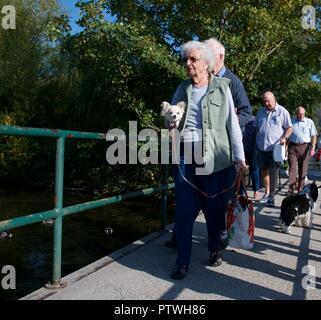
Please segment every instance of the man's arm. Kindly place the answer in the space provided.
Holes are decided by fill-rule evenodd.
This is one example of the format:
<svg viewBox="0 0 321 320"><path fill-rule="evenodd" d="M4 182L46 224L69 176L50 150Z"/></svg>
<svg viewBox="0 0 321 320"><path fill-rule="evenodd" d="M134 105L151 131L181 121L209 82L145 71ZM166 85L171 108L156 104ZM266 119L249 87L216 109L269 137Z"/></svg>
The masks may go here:
<svg viewBox="0 0 321 320"><path fill-rule="evenodd" d="M242 132L244 132L245 125L252 117L252 107L249 100L243 84L241 81L231 70L227 69L226 73L222 76L231 80L230 85L230 87L233 99L234 104L237 110L237 114Z"/></svg>
<svg viewBox="0 0 321 320"><path fill-rule="evenodd" d="M241 170L245 170L246 168L244 149L244 147L242 141L242 135L238 121L237 117L234 111L234 105L233 100L230 89L228 88L227 92L227 96L228 104L229 105L228 110L227 127L229 134L231 142L233 155L237 172Z"/></svg>
<svg viewBox="0 0 321 320"><path fill-rule="evenodd" d="M310 157L313 157L315 153L316 141L316 135L315 135L311 137L311 144L310 153Z"/></svg>
<svg viewBox="0 0 321 320"><path fill-rule="evenodd" d="M293 127L288 127L280 139L279 142L281 145L286 144L286 142L289 138L293 131Z"/></svg>
<svg viewBox="0 0 321 320"><path fill-rule="evenodd" d="M311 129L310 133L311 137L311 141L310 156L313 157L315 153L315 150L317 138L317 131L315 127L315 125L312 119L311 121L310 119L311 123Z"/></svg>

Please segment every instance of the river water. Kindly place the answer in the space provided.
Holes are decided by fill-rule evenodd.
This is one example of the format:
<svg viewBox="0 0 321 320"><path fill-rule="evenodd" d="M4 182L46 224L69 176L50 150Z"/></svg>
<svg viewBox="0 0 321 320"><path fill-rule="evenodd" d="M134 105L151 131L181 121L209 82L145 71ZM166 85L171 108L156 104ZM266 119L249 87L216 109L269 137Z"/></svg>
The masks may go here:
<svg viewBox="0 0 321 320"><path fill-rule="evenodd" d="M97 209L65 217L63 221L62 266L62 276L66 275L87 265L136 240L160 228L160 201L149 197L144 197ZM53 233L53 226L38 223L12 230L13 235L12 239L0 239L0 300L17 299L39 288L52 279ZM49 210L54 208L53 193L47 192L11 192L2 190L0 196L0 221L33 213ZM13 265L16 270L16 290L4 290L1 285L1 281L5 275L1 273L2 267L6 265ZM74 194L64 194L64 207L75 204L98 199L90 195ZM113 230L112 235L107 235L104 231L107 226ZM173 208L169 208L169 216L173 215Z"/></svg>

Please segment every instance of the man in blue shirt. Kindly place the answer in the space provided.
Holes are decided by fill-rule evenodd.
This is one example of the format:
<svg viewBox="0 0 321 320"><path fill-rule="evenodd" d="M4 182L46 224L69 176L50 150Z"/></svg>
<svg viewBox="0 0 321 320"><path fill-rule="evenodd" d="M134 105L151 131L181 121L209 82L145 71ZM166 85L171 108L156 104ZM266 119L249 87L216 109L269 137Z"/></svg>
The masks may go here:
<svg viewBox="0 0 321 320"><path fill-rule="evenodd" d="M301 106L296 109L296 117L292 119L293 128L293 132L289 138L288 153L289 171L289 186L288 193L293 194L296 184L298 193L304 187L305 179L307 173L308 163L309 157L313 157L315 150L316 142L316 138L317 132L314 123L311 119L305 117L305 109ZM298 173L298 183L297 180L297 171Z"/></svg>
<svg viewBox="0 0 321 320"><path fill-rule="evenodd" d="M256 116L255 123L254 125L257 129L256 143L258 160L259 167L260 167L265 189L265 193L259 203L266 203L270 206L274 206L274 194L278 173L273 157L273 150L275 145L278 144L284 145L292 132L292 125L289 112L283 107L277 103L274 94L268 91L263 94L263 108L261 108Z"/></svg>

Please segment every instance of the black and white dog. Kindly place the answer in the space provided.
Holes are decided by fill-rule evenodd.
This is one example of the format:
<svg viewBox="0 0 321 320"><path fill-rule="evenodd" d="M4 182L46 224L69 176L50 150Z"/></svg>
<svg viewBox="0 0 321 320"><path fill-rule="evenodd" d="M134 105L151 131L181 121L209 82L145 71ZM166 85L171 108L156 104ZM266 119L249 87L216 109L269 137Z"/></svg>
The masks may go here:
<svg viewBox="0 0 321 320"><path fill-rule="evenodd" d="M291 225L295 225L301 227L312 228L313 211L316 201L318 197L318 186L314 183L310 183L305 186L301 192L295 195L289 195L283 200L281 205L280 224L282 231L286 233L291 233L290 229Z"/></svg>

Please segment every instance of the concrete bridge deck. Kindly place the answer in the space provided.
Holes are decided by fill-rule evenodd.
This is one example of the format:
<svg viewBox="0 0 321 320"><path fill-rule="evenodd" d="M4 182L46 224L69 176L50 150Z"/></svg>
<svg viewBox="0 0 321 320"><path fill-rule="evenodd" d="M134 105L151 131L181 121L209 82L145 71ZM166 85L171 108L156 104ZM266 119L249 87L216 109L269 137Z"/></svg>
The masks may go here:
<svg viewBox="0 0 321 320"><path fill-rule="evenodd" d="M163 242L171 237L169 231L163 232L156 232L142 239L67 276L63 280L68 282L68 287L58 290L50 290L43 288L24 297L25 300L38 300L42 299L55 300L157 300L179 300L183 299L192 300L208 300L213 299L224 300L235 299L308 300L321 300L321 224L320 195L316 206L313 223L313 229L306 229L294 227L291 235L281 233L278 224L278 220L281 202L285 194L287 180L282 179L283 188L276 196L276 208L269 208L259 204L255 204L256 225L255 234L255 245L253 250L243 250L227 248L224 255L224 263L217 268L207 266L208 257L206 227L203 215L200 215L195 223L193 237L192 259L190 269L186 278L182 280L172 280L169 275L176 258L175 250L163 247ZM307 279L308 265L310 269L311 283L309 289L303 286Z"/></svg>

